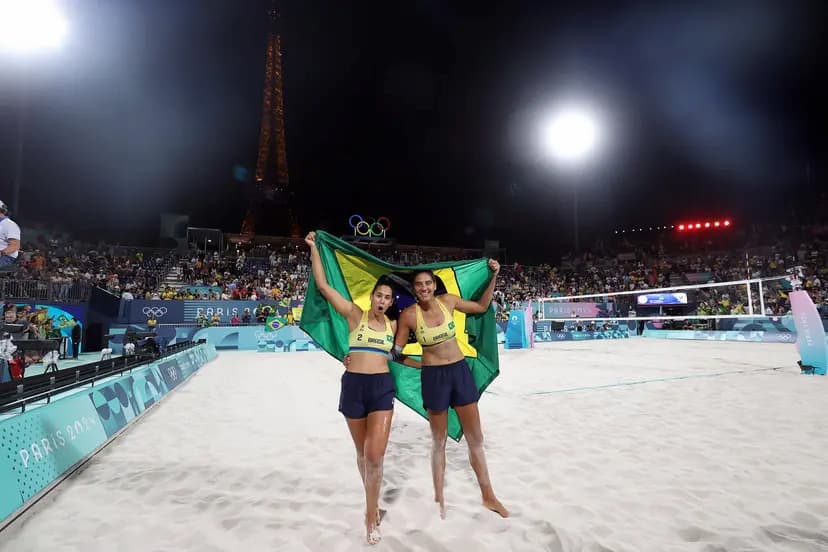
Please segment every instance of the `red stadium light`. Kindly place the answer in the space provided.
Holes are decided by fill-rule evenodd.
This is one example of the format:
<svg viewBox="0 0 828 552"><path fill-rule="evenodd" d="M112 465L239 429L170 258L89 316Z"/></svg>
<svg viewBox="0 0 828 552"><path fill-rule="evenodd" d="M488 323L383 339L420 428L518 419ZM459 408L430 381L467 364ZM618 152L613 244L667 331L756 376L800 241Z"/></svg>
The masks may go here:
<svg viewBox="0 0 828 552"><path fill-rule="evenodd" d="M685 225L684 224L680 224L678 227L679 232L680 231L683 231L685 229Z"/></svg>
<svg viewBox="0 0 828 552"><path fill-rule="evenodd" d="M699 229L700 227L701 229L701 225L700 223L696 223L695 228Z"/></svg>
<svg viewBox="0 0 828 552"><path fill-rule="evenodd" d="M705 228L710 228L711 225L710 222L706 222L705 224Z"/></svg>
<svg viewBox="0 0 828 552"><path fill-rule="evenodd" d="M714 224L715 227L719 227L720 226L720 222L719 221L715 221Z"/></svg>
<svg viewBox="0 0 828 552"><path fill-rule="evenodd" d="M731 222L729 220L725 220L724 222L724 226L730 226Z"/></svg>

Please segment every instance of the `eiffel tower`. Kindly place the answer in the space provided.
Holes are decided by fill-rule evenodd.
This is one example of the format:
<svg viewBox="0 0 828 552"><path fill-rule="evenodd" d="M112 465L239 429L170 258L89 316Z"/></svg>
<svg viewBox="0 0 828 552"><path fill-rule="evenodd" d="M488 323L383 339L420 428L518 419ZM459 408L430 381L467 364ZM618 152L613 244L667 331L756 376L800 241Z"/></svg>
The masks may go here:
<svg viewBox="0 0 828 552"><path fill-rule="evenodd" d="M282 235L300 236L300 230L293 206L293 197L288 175L284 115L284 104L282 79L281 40L278 31L278 13L275 0L273 0L268 10L269 28L266 52L265 73L262 106L262 119L260 129L258 152L254 183L255 187L241 231L242 235L249 239L255 233L256 229L264 227L270 232Z"/></svg>

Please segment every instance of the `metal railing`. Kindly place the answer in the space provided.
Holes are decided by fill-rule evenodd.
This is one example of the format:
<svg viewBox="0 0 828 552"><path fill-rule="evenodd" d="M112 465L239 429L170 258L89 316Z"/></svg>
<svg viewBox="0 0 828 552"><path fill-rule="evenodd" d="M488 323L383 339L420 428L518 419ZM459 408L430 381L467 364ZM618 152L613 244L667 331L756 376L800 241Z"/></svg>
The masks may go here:
<svg viewBox="0 0 828 552"><path fill-rule="evenodd" d="M147 354L119 357L62 369L56 372L48 372L0 384L0 414L19 409L21 413L25 412L27 405L44 401L48 404L53 399L70 390L87 385L94 388L96 381L113 376L132 372L132 370L198 345L200 343L190 341L171 345L161 354Z"/></svg>
<svg viewBox="0 0 828 552"><path fill-rule="evenodd" d="M22 299L49 302L80 303L89 300L91 294L92 286L84 283L70 283L52 282L41 280L21 280L0 278L0 298L4 301L10 301Z"/></svg>

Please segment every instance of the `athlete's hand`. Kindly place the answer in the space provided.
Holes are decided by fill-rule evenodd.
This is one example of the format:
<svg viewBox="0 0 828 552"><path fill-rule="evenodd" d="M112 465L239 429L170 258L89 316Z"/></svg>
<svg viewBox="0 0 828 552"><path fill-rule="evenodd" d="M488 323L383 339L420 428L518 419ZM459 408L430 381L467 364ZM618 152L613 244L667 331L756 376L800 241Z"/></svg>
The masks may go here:
<svg viewBox="0 0 828 552"><path fill-rule="evenodd" d="M346 369L348 368L351 362L351 358L350 354L346 354L348 355L345 355L342 362Z"/></svg>
<svg viewBox="0 0 828 552"><path fill-rule="evenodd" d="M488 264L489 268L496 274L498 274L500 270L500 265L498 261L494 259L489 259Z"/></svg>
<svg viewBox="0 0 828 552"><path fill-rule="evenodd" d="M310 231L305 238L306 245L307 244L310 248L315 247L315 231Z"/></svg>

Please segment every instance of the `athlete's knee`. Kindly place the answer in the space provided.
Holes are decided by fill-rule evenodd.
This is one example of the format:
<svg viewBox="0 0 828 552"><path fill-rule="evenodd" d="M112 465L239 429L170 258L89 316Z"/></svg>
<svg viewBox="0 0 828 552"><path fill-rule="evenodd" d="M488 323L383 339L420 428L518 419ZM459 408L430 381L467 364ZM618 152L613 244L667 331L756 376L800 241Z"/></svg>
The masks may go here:
<svg viewBox="0 0 828 552"><path fill-rule="evenodd" d="M367 467L374 468L379 468L382 463L384 454L382 448L378 446L368 446L365 450L365 462Z"/></svg>
<svg viewBox="0 0 828 552"><path fill-rule="evenodd" d="M484 441L482 431L473 432L465 433L465 437L469 448L472 449L482 448Z"/></svg>
<svg viewBox="0 0 828 552"><path fill-rule="evenodd" d="M447 439L447 435L445 433L437 432L432 432L432 451L437 452L445 451Z"/></svg>

